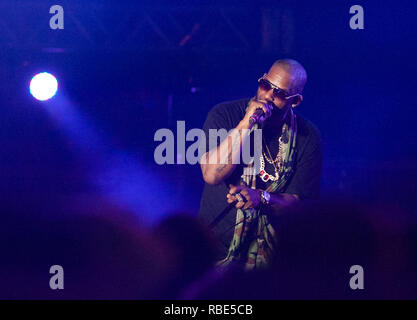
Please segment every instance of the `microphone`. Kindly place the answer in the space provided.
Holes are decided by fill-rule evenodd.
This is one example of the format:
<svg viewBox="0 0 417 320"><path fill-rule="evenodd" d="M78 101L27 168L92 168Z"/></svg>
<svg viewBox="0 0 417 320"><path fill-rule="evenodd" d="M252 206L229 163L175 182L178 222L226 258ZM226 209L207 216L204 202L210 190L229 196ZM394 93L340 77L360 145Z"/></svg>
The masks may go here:
<svg viewBox="0 0 417 320"><path fill-rule="evenodd" d="M258 123L261 117L265 115L263 109L259 108L250 116L249 121L249 122L251 125L255 123Z"/></svg>

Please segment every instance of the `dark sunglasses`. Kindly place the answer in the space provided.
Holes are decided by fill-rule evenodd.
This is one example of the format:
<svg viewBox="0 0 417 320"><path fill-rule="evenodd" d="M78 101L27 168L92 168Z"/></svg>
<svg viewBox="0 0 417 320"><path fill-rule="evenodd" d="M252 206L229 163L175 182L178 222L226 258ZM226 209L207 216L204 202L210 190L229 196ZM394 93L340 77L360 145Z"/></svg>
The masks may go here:
<svg viewBox="0 0 417 320"><path fill-rule="evenodd" d="M265 78L267 74L263 74L265 75L259 79L258 80L259 87L266 91L270 91L272 88L274 97L278 98L282 100L287 100L296 96L300 96L300 94L291 95L285 90L278 87L270 82Z"/></svg>

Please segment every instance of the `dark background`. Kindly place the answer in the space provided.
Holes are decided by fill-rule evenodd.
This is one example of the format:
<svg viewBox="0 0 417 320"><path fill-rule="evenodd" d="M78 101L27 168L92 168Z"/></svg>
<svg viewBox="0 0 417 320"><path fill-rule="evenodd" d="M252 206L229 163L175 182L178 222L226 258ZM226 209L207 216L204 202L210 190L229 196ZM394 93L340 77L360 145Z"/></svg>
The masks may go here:
<svg viewBox="0 0 417 320"><path fill-rule="evenodd" d="M38 207L46 215L58 215L68 207L97 210L97 203L119 207L136 213L141 222L152 224L171 212L179 210L197 214L203 182L198 165L156 165L152 156L158 143L153 140L155 131L161 128L176 129L176 121L185 120L187 130L201 127L210 108L220 102L254 95L257 87L256 81L278 58L294 58L303 64L309 74L303 101L297 111L316 124L321 131L324 149L322 192L324 197L343 196L361 203L377 205L386 215L393 206L413 218L415 213L417 168L416 149L416 18L417 6L415 1L319 1L117 1L49 1L8 1L0 3L0 197L31 208ZM47 70L58 78L59 92L48 102L38 102L28 93L31 76ZM63 5L65 15L65 30L49 29L49 7L55 4ZM365 18L365 30L351 30L349 8L356 4L363 5Z"/></svg>

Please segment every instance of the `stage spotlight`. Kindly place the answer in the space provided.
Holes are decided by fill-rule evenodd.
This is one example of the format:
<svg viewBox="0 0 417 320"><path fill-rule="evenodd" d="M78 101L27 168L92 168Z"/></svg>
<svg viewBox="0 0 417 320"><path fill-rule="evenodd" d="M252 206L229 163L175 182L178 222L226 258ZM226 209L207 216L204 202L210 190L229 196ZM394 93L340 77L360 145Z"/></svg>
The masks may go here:
<svg viewBox="0 0 417 320"><path fill-rule="evenodd" d="M41 101L45 101L51 98L56 94L58 87L58 83L55 77L47 72L43 72L38 74L34 76L30 82L30 92L34 98Z"/></svg>

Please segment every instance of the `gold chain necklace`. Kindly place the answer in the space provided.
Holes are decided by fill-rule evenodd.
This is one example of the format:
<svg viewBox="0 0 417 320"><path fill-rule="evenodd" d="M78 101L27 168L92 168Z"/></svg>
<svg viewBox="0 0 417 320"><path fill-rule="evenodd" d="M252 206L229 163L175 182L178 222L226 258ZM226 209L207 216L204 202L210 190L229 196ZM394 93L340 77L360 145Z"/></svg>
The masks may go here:
<svg viewBox="0 0 417 320"><path fill-rule="evenodd" d="M276 166L274 161L270 162L266 155L265 156L268 162L272 164L274 168L275 174L276 175L272 175L267 172L266 172L264 159L264 152L262 152L263 154L261 154L260 159L260 178L265 182L269 181L269 180L273 181L277 181L279 178L279 167ZM264 139L265 146L268 153L272 160L272 156L268 147ZM278 152L277 157L283 158L282 157L281 152ZM279 149L280 150L282 150L281 145Z"/></svg>
<svg viewBox="0 0 417 320"><path fill-rule="evenodd" d="M282 128L282 133L280 137L278 138L279 148L277 155L275 159L273 159L272 155L264 137L263 136L263 141L265 145L266 150L269 155L269 159L263 150L260 159L260 178L265 182L269 181L269 180L273 181L277 181L279 178L279 173L283 166L283 146L284 142L282 140L282 134L286 134L286 129L285 124ZM265 171L265 165L264 156L268 163L272 164L274 168L275 174L274 176Z"/></svg>
<svg viewBox="0 0 417 320"><path fill-rule="evenodd" d="M279 168L280 167L282 166L282 143L281 138L278 139L279 145L279 149L276 156L274 160L272 159L272 155L265 141L265 146L270 158L265 154L265 152L263 153L265 158L268 162L269 163L273 165L276 163L277 163Z"/></svg>

